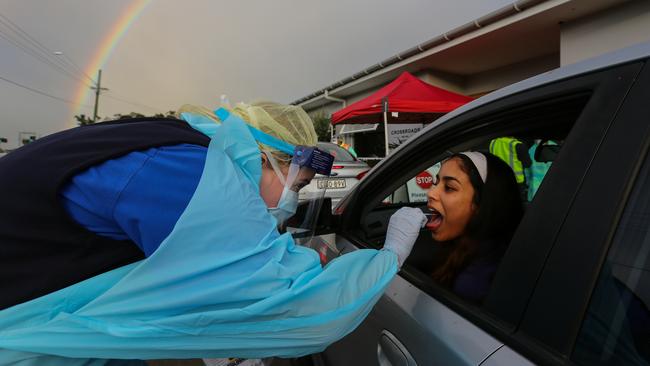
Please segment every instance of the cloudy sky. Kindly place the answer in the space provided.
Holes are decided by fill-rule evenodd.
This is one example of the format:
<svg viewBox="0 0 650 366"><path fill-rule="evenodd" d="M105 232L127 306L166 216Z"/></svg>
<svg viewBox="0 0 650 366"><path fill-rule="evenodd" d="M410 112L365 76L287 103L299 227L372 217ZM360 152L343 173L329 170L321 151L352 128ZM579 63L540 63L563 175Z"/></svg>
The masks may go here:
<svg viewBox="0 0 650 366"><path fill-rule="evenodd" d="M288 103L371 65L512 2L508 0L336 0L321 1L299 0L182 0L150 0L102 62L102 86L110 89L100 97L99 115L103 117L135 111L146 114L174 110L185 102L214 107L222 94L227 94L232 102L265 99ZM110 32L129 9L143 1L136 0L0 0L0 136L10 141L2 147L15 147L20 132L33 132L41 136L74 126L74 113L92 114L94 99L90 78L96 78L96 70L89 69L111 39Z"/></svg>

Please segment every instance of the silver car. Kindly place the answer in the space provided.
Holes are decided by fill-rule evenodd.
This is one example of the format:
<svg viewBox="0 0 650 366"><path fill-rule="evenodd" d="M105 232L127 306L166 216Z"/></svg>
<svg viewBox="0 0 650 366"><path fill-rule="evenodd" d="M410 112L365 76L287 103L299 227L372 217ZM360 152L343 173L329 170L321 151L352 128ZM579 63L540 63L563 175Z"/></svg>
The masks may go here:
<svg viewBox="0 0 650 366"><path fill-rule="evenodd" d="M560 148L533 199L526 205L526 212L499 263L486 295L479 301L468 300L451 288L440 285L432 277L447 249L432 240L430 232L422 231L407 261L365 321L356 330L322 352L293 362L300 365L481 365L650 365L650 102L650 42L635 47L549 72L512 85L476 100L440 118L404 144L374 168L337 206L332 214L325 208L325 230L315 238L333 248L322 261L329 261L341 253L364 248L382 248L390 216L402 206L426 208L419 191L431 186L427 171L451 153L468 150L486 151L492 138L511 136L523 140L556 140Z"/></svg>
<svg viewBox="0 0 650 366"><path fill-rule="evenodd" d="M309 185L300 190L299 198L302 200L316 196L324 189L326 189L325 197L331 197L333 204L337 203L341 198L351 190L370 169L366 163L357 159L353 156L345 149L333 143L325 142L319 142L317 145L318 148L329 153L335 158L331 176L327 177L322 175L318 175L313 179Z"/></svg>

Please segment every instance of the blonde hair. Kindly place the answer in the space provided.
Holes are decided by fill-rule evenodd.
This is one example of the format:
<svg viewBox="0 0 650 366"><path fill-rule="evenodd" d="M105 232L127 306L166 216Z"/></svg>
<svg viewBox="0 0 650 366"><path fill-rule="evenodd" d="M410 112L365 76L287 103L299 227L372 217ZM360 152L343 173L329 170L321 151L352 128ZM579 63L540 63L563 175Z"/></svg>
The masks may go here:
<svg viewBox="0 0 650 366"><path fill-rule="evenodd" d="M317 136L311 119L305 111L299 106L287 105L266 101L257 101L250 104L240 103L230 110L233 113L241 118L251 126L261 131L286 142L294 145L315 146L317 141ZM213 120L217 123L222 123L215 115L214 112L205 107L190 105L184 105L178 110L178 114L185 113L189 113L204 116ZM258 143L261 151L270 151L276 159L287 162L292 158L287 154L279 151L273 147Z"/></svg>

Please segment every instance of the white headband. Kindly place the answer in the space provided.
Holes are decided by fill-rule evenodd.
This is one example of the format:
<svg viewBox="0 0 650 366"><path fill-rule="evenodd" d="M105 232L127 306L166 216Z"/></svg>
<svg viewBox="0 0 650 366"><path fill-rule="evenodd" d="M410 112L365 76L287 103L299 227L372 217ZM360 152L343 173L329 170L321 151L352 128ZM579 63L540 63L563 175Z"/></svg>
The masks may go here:
<svg viewBox="0 0 650 366"><path fill-rule="evenodd" d="M487 174L487 161L485 155L479 152L468 151L466 152L461 152L461 154L469 158L477 169L482 180L485 185Z"/></svg>

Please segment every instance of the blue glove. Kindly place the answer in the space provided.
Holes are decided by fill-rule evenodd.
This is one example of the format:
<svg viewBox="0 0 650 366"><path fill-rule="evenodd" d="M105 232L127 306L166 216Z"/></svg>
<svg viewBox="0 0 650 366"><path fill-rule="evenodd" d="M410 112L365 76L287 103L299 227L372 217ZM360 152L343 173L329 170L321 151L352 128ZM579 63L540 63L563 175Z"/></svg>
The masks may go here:
<svg viewBox="0 0 650 366"><path fill-rule="evenodd" d="M394 213L390 218L385 242L384 249L394 252L398 257L399 267L401 267L410 253L414 244L418 237L421 228L423 228L427 221L426 217L419 208L403 207Z"/></svg>

